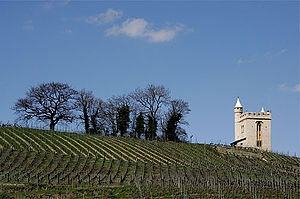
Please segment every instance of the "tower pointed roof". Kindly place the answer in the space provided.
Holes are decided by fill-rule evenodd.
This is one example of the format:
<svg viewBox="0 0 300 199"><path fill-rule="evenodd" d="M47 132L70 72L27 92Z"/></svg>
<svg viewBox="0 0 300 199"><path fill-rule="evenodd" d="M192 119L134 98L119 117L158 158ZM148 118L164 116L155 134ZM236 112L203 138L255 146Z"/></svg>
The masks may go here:
<svg viewBox="0 0 300 199"><path fill-rule="evenodd" d="M236 104L234 108L242 108L243 107L240 102L239 98L238 96Z"/></svg>
<svg viewBox="0 0 300 199"><path fill-rule="evenodd" d="M263 112L264 114L265 111L263 107L262 106L261 112Z"/></svg>

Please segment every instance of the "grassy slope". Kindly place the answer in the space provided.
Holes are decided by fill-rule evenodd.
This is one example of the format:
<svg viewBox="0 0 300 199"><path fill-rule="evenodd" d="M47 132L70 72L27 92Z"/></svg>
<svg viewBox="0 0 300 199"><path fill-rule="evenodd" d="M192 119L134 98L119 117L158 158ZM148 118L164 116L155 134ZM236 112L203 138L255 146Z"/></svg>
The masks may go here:
<svg viewBox="0 0 300 199"><path fill-rule="evenodd" d="M215 196L238 197L234 193L244 198L256 194L261 194L264 198L296 196L296 192L299 192L299 171L300 159L298 158L250 149L236 149L210 145L196 144L151 142L128 138L119 138L95 136L11 127L0 128L0 181L2 185L0 193L13 194L18 197L31 185L31 194L40 196L45 194L56 195L58 190L65 196L80 197L91 193L108 197L110 191L103 191L105 186L107 190L111 189L120 194L120 198L125 198L124 194L130 197L152 196L171 195L197 194L201 193ZM48 187L45 191L43 186Z"/></svg>

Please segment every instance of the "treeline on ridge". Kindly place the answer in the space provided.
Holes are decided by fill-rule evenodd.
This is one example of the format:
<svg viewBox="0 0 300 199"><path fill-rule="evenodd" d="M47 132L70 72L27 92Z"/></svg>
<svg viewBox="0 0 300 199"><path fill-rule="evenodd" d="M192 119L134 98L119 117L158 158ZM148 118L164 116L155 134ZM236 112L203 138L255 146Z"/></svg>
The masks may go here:
<svg viewBox="0 0 300 199"><path fill-rule="evenodd" d="M25 121L34 120L46 123L49 125L50 130L55 130L55 126L60 122L72 123L76 120L79 120L87 134L94 134L110 136L122 136L131 137L149 140L176 141L187 141L187 132L181 127L188 124L184 117L190 112L189 103L181 99L172 99L170 95L170 91L162 85L158 86L150 84L144 88L138 88L130 93L111 97L105 101L95 96L92 91L84 90L76 90L66 83L51 82L49 83L43 83L37 86L30 88L26 93L24 98L19 98L12 108L18 116L17 121Z"/></svg>

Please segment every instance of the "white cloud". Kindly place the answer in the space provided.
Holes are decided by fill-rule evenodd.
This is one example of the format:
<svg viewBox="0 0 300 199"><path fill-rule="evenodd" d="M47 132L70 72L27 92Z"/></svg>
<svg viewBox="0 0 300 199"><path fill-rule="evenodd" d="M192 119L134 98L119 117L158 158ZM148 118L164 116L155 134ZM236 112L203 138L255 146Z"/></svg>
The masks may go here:
<svg viewBox="0 0 300 199"><path fill-rule="evenodd" d="M264 55L265 59L270 60L274 59L273 58L273 56L270 52L266 52Z"/></svg>
<svg viewBox="0 0 300 199"><path fill-rule="evenodd" d="M298 84L294 86L292 90L295 92L300 92L300 84Z"/></svg>
<svg viewBox="0 0 300 199"><path fill-rule="evenodd" d="M241 65L242 64L246 62L241 58L239 58L236 63L237 65Z"/></svg>
<svg viewBox="0 0 300 199"><path fill-rule="evenodd" d="M114 9L109 9L104 13L100 13L94 16L90 16L85 19L85 22L92 24L94 24L98 25L110 23L122 17L123 13L122 11L112 10Z"/></svg>
<svg viewBox="0 0 300 199"><path fill-rule="evenodd" d="M106 30L106 35L111 36L111 35L116 36L120 34L121 34L125 35L129 37L136 38L140 37L147 38L148 41L153 42L164 42L172 40L176 35L179 31L183 30L183 25L176 26L171 28L164 28L157 30L151 28L151 26L145 19L141 18L137 18L133 19L128 19L125 21L120 25L115 25L110 28Z"/></svg>
<svg viewBox="0 0 300 199"><path fill-rule="evenodd" d="M237 60L236 59L236 64L238 65L247 64L255 62L259 62L263 60L264 59L268 61L272 61L272 60L277 58L281 56L283 54L287 52L289 50L286 48L282 48L282 49L275 51L266 51L265 53L258 56L257 55L253 57L251 58L253 59L245 59L241 57Z"/></svg>
<svg viewBox="0 0 300 199"><path fill-rule="evenodd" d="M300 83L295 85L294 87L287 86L286 83L283 83L279 85L279 90L284 91L289 91L290 92L291 91L296 92L300 92Z"/></svg>
<svg viewBox="0 0 300 199"><path fill-rule="evenodd" d="M45 9L51 9L55 7L63 7L68 5L71 1L72 0L49 0L51 1L43 2L42 7Z"/></svg>
<svg viewBox="0 0 300 199"><path fill-rule="evenodd" d="M43 3L42 7L45 9L50 9L54 7L53 2L46 2L44 3Z"/></svg>
<svg viewBox="0 0 300 199"><path fill-rule="evenodd" d="M116 36L120 34L124 34L130 37L143 37L145 34L147 30L148 22L143 19L128 19L122 23L121 28L119 25L115 25L107 30L106 33L108 35L112 35Z"/></svg>
<svg viewBox="0 0 300 199"><path fill-rule="evenodd" d="M169 41L173 39L179 31L183 30L184 25L180 25L173 28L166 29L162 29L157 31L151 31L148 33L149 39L149 41L154 42L160 42Z"/></svg>
<svg viewBox="0 0 300 199"><path fill-rule="evenodd" d="M72 35L72 33L73 33L71 29L65 29L62 33L66 35Z"/></svg>
<svg viewBox="0 0 300 199"><path fill-rule="evenodd" d="M282 49L276 52L270 53L272 52L266 52L264 55L265 59L269 61L270 61L274 58L278 57L283 54L287 52L289 50L286 48L282 48Z"/></svg>
<svg viewBox="0 0 300 199"><path fill-rule="evenodd" d="M243 58L240 57L236 62L237 66L238 65L246 64L254 62L254 60L247 60Z"/></svg>
<svg viewBox="0 0 300 199"><path fill-rule="evenodd" d="M32 20L30 20L26 21L27 22L23 25L23 29L27 31L33 31L34 29L33 23Z"/></svg>
<svg viewBox="0 0 300 199"><path fill-rule="evenodd" d="M285 84L287 83L283 83L278 86L281 91L287 91L288 89L287 85Z"/></svg>
<svg viewBox="0 0 300 199"><path fill-rule="evenodd" d="M286 48L284 48L280 50L277 54L279 55L283 54L289 50Z"/></svg>
<svg viewBox="0 0 300 199"><path fill-rule="evenodd" d="M65 6L67 6L70 2L72 0L63 0L60 4L60 5Z"/></svg>

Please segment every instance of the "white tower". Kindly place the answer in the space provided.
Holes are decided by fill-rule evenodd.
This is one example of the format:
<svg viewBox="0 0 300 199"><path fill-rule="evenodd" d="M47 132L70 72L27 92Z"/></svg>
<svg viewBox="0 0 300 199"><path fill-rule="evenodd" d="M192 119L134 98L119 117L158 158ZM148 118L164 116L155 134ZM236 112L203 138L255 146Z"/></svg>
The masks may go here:
<svg viewBox="0 0 300 199"><path fill-rule="evenodd" d="M270 111L265 112L263 106L260 112L247 112L243 113L243 107L240 102L239 98L238 96L236 104L234 108L234 113L235 135L235 141L231 144L235 146L246 147L252 147L270 151L271 149L271 122L272 116Z"/></svg>

